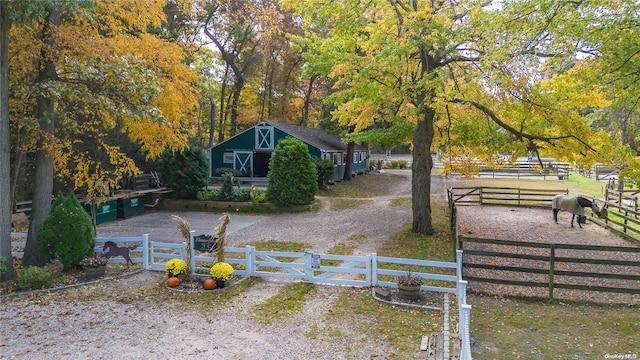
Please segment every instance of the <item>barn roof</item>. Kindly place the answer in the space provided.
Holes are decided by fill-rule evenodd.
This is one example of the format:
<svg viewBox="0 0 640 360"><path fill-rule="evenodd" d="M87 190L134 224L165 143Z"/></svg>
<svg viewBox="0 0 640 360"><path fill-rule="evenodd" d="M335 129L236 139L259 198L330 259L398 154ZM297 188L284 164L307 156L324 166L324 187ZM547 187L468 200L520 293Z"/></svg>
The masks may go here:
<svg viewBox="0 0 640 360"><path fill-rule="evenodd" d="M264 123L268 124L317 148L321 150L330 151L346 151L347 145L341 141L340 137L329 134L320 129L300 126L272 121L264 121ZM366 147L356 144L355 150L362 151L367 151Z"/></svg>

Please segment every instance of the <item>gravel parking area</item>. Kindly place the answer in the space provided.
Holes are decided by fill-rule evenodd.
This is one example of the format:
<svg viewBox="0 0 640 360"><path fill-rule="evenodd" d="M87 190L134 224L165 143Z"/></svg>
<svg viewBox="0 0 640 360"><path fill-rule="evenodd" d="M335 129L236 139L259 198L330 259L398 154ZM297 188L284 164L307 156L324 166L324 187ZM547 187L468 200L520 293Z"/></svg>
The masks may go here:
<svg viewBox="0 0 640 360"><path fill-rule="evenodd" d="M0 310L0 359L167 359L176 358L203 359L385 359L388 353L387 344L373 343L353 329L345 328L339 341L328 342L304 335L312 328L322 331L322 318L342 291L350 291L344 287L319 286L313 297L306 301L302 312L296 314L285 324L266 326L252 320L248 313L253 305L261 303L278 292L286 282L268 280L251 287L228 305L221 307L211 304L208 311L195 310L187 306L176 306L176 300L160 306L148 295L156 291L165 274L158 272L142 272L132 276L50 293L4 298ZM332 211L327 206L318 212L265 216L226 235L229 246L240 246L252 241L269 240L305 242L316 252L323 252L338 243L355 244L357 254L371 253L390 236L412 219L410 205L390 207L390 198L410 197L410 171L399 171L407 178L390 191L355 209ZM199 223L208 228L217 226L217 216ZM142 234L147 230L140 225L138 229Z"/></svg>

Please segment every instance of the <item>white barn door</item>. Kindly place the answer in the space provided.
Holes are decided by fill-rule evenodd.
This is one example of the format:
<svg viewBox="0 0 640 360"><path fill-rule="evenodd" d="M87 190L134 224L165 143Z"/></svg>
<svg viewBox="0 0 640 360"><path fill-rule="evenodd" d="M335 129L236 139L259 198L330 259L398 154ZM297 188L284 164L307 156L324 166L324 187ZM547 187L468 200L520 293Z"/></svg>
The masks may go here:
<svg viewBox="0 0 640 360"><path fill-rule="evenodd" d="M241 176L251 176L251 170L253 155L253 151L234 151L234 169L239 171L241 174Z"/></svg>

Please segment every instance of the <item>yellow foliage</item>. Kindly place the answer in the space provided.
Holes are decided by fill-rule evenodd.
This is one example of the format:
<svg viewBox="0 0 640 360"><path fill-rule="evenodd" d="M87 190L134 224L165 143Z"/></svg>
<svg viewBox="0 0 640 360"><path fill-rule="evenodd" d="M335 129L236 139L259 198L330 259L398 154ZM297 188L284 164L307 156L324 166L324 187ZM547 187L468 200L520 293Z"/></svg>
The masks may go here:
<svg viewBox="0 0 640 360"><path fill-rule="evenodd" d="M177 43L167 41L146 32L151 27L160 27L165 19L163 8L167 0L106 0L97 2L95 10L85 8L68 18L63 19L56 32L57 51L54 58L61 82L55 82L47 89L56 100L59 113L56 120L56 138L47 139L45 150L54 157L56 176L64 182L71 181L76 189L87 188L89 198L101 196L100 184L107 182L111 188L116 188L120 179L140 173L135 163L105 134L113 134L115 129L122 131L131 141L139 143L142 150L148 158L157 158L166 148L177 150L184 146L188 137L196 131L192 123L198 106L195 88L197 77L183 61L185 56L183 48ZM22 141L25 150L33 151L38 133L36 119L31 119L36 97L32 85L41 51L49 51L38 38L41 24L33 23L14 23L10 30L12 43L9 64L12 93L10 107L12 114L20 114L21 123L12 120L12 126L24 129L26 141ZM191 0L178 0L178 7L189 11ZM91 154L83 150L86 144L98 144ZM113 94L104 94L95 88L105 87ZM140 83L142 91L133 91ZM125 70L120 73L118 66Z"/></svg>

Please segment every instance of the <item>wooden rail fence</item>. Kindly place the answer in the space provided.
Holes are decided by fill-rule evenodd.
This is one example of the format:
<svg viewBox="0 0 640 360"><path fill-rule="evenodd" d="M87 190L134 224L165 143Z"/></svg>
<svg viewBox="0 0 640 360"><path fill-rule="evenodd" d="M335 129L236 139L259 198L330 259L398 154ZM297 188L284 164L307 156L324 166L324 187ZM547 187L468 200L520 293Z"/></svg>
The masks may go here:
<svg viewBox="0 0 640 360"><path fill-rule="evenodd" d="M458 249L463 250L463 276L465 280L527 287L548 288L548 298L554 298L554 289L565 289L636 294L640 294L640 247L603 246L525 242L509 240L482 239L458 236ZM528 189L485 187L461 187L448 189L449 206L452 228L456 229L456 204L463 204L523 206L550 206L551 199L555 194L568 193L567 189ZM637 241L640 234L640 213L631 207L636 204L620 194L614 196L608 193L606 202L600 199L601 204L606 203L609 210L609 216L603 220L593 217L589 219L630 239Z"/></svg>
<svg viewBox="0 0 640 360"><path fill-rule="evenodd" d="M511 166L498 167L494 167L483 165L479 165L478 176L481 177L502 178L506 177L517 178L541 178L545 180L549 178L561 180L567 179L571 168L568 163L545 163L544 169L536 163L528 162L513 163Z"/></svg>
<svg viewBox="0 0 640 360"><path fill-rule="evenodd" d="M554 299L554 289L565 289L640 294L640 262L636 254L640 254L640 248L632 247L604 246L542 243L489 239L471 238L459 236L459 248L463 250L463 277L468 281L472 281L532 287L548 287L549 298ZM483 271L476 271L473 276L465 273L465 269L477 269L490 270L502 276L482 276ZM497 258L510 259L505 262L513 265L497 265L488 261L488 258ZM559 250L570 250L580 256L557 256ZM598 265L605 268L604 272L592 271L590 265ZM626 281L624 285L612 286L614 280ZM566 277L569 282L559 282L557 277ZM547 281L533 280L533 278L539 279L540 275L545 276ZM514 278L531 278L531 280L514 280ZM578 278L585 279L587 283L576 281ZM539 276L515 275L513 274L533 274ZM522 248L534 249L526 253ZM632 254L626 256L621 254Z"/></svg>
<svg viewBox="0 0 640 360"><path fill-rule="evenodd" d="M494 187L477 186L473 187L453 187L448 189L449 205L458 204L500 205L521 206L549 206L554 195L561 194L568 194L568 189L527 189L504 187Z"/></svg>
<svg viewBox="0 0 640 360"><path fill-rule="evenodd" d="M474 187L453 187L448 189L448 196L451 225L455 229L456 218L455 204L468 205L494 205L517 206L537 206L550 207L553 196L557 194L568 194L568 189L527 189L503 187L489 187L478 186ZM589 220L633 242L640 244L640 204L636 201L640 195L640 191L630 191L620 192L612 190L607 190L604 199L593 197L598 203L601 208L607 207L608 216L602 220L587 213Z"/></svg>

